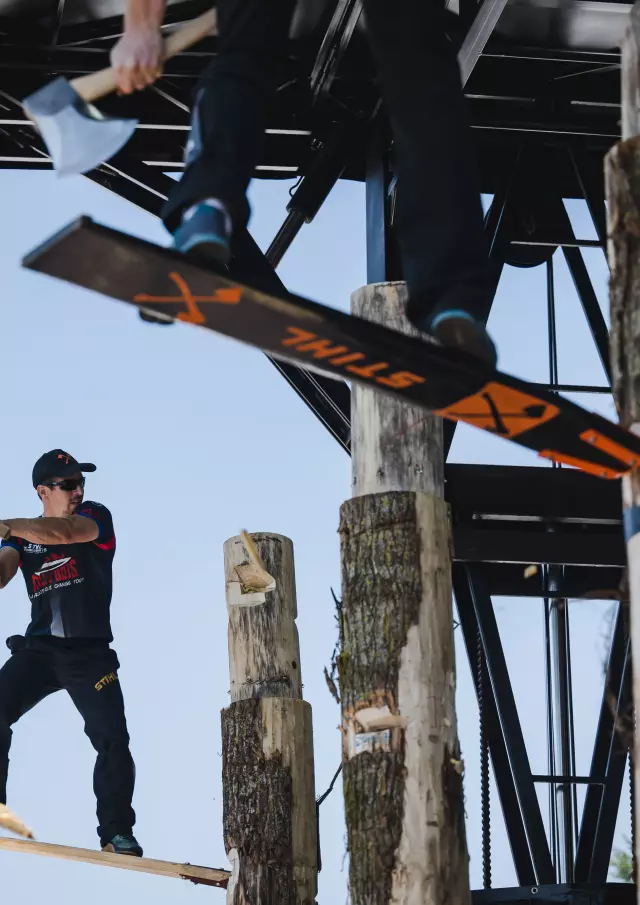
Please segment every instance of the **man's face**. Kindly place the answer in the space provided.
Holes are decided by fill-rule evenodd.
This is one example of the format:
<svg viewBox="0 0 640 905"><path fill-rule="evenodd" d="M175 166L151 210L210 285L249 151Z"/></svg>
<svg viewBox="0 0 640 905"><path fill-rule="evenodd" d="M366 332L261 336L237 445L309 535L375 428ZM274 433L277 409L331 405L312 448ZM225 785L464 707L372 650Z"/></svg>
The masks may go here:
<svg viewBox="0 0 640 905"><path fill-rule="evenodd" d="M67 517L73 514L82 502L84 494L84 480L81 473L78 472L64 478L56 477L52 478L43 485L38 486L38 492L43 503L45 515L56 517Z"/></svg>

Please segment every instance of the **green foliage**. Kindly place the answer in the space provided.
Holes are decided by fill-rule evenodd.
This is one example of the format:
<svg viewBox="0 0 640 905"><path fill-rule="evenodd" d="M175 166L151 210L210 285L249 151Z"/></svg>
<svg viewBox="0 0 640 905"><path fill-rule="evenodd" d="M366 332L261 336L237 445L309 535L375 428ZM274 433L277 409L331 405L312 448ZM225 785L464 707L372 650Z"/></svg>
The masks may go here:
<svg viewBox="0 0 640 905"><path fill-rule="evenodd" d="M612 871L615 879L624 882L629 883L633 882L633 859L630 851L616 851L613 856L610 863L610 868Z"/></svg>

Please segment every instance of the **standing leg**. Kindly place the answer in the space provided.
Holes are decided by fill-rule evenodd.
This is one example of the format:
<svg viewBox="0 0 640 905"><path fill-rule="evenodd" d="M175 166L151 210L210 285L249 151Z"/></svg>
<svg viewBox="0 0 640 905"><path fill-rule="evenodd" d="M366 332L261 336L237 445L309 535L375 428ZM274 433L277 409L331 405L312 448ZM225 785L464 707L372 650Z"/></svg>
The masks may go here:
<svg viewBox="0 0 640 905"><path fill-rule="evenodd" d="M7 803L7 781L10 749L12 734L11 726L23 715L48 695L59 689L50 660L46 653L22 649L15 651L0 669L0 803Z"/></svg>
<svg viewBox="0 0 640 905"><path fill-rule="evenodd" d="M84 720L86 733L97 753L94 774L94 790L97 800L98 832L102 846L108 845L116 836L132 837L135 815L132 805L134 787L135 769L130 751L123 696L118 675L119 664L116 653L106 645L98 644L59 652L59 669L64 686ZM130 854L142 854L142 850Z"/></svg>
<svg viewBox="0 0 640 905"><path fill-rule="evenodd" d="M296 0L218 0L218 54L205 70L197 88L191 135L187 146L186 167L183 177L171 195L163 212L163 220L170 231L175 232L186 209L204 199L215 199L223 203L235 228L245 227L249 214L246 192L255 167L259 162L263 148L267 106L277 87L278 74L286 60L288 34Z"/></svg>
<svg viewBox="0 0 640 905"><path fill-rule="evenodd" d="M455 49L445 35L443 10L437 0L364 0L366 27L394 135L398 188L396 222L405 278L409 289L408 316L419 328L430 331L447 344L459 345L490 360L490 343L481 324L468 327L477 331L478 346L471 342L456 342L454 336L438 335L435 317L454 310L483 320L492 289L487 250L484 238L480 186Z"/></svg>

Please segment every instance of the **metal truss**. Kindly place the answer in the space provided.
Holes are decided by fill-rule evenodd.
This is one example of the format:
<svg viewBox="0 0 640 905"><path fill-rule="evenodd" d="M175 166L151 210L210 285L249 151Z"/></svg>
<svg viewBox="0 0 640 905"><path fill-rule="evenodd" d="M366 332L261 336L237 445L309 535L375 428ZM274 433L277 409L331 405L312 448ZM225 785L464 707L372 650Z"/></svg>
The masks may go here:
<svg viewBox="0 0 640 905"><path fill-rule="evenodd" d="M626 740L619 730L630 701L630 659L625 607L619 605L589 776L560 775L552 763L546 776L532 775L494 613L493 596L537 597L545 602L558 676L570 679L569 648L561 659L562 632L568 637L568 599L623 599L625 556L618 485L564 469L459 465L447 463L445 495L452 509L453 581L461 628L480 705L483 815L488 808L490 756L520 888L474 890L473 905L526 902L560 905L588 898L592 905L633 905L635 888L605 885L626 760ZM460 0L461 17L449 16L451 37L458 49L484 192L494 196L484 222L496 290L505 265L526 266L545 262L548 276L549 390L609 393L609 386L566 386L558 382L552 254L561 247L607 377L610 370L606 327L580 249L603 246L607 238L601 158L619 135L619 53L510 45L492 34L505 0ZM403 278L394 230L395 182L392 140L372 78L367 46L358 29L361 0L336 0L315 40L293 48L285 78L270 111L263 159L254 175L258 178L299 178L282 225L265 255L247 232L238 237L231 265L232 275L282 295L287 293L275 270L305 223L311 222L340 177L366 182L367 280L373 282ZM0 19L0 168L50 169L46 150L18 102L57 74L73 77L108 65L110 47L120 34L121 16L67 26L64 0L57 0L43 20ZM165 173L180 171L190 120L190 95L205 61L217 48L213 37L168 63L163 79L143 96L105 100L100 106L107 114L133 116L141 122L127 148L87 177L158 217L173 182ZM347 453L350 449L350 395L348 385L270 358L279 372ZM584 197L597 231L597 242L575 236L561 199ZM564 838L571 864L560 858L555 829L576 817L572 795L578 782L588 786L581 826ZM559 792L567 813L553 813L551 833L546 832L536 792L537 783ZM208 0L188 0L167 7L168 26L206 10ZM571 748L570 680L557 700L549 701L564 717L564 749ZM483 824L484 886L491 886L490 830L487 819ZM456 425L444 422L447 454Z"/></svg>
<svg viewBox="0 0 640 905"><path fill-rule="evenodd" d="M558 880L557 848L553 840L554 859L542 818L534 784L543 783L554 789L571 790L578 784L586 784L588 788L575 855L571 846L569 872L576 887L567 897L578 899L588 891L589 899L606 897L606 882L627 757L631 716L631 676L628 620L625 605L619 604L603 692L603 700L594 745L591 768L588 776L566 775L532 775L489 591L481 567L455 563L453 569L453 584L459 620L472 670L480 711L481 728L487 742L517 875L525 896L545 891L552 899L567 887L553 886ZM474 895L474 902L518 901L520 897L515 890L496 890L484 895ZM476 668L479 649L490 682L482 681L483 672Z"/></svg>

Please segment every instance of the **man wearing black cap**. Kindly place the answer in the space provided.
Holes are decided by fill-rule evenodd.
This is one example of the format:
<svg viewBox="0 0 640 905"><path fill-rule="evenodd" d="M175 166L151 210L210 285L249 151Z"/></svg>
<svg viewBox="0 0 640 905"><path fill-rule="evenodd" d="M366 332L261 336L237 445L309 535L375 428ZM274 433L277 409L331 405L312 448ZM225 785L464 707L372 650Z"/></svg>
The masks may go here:
<svg viewBox="0 0 640 905"><path fill-rule="evenodd" d="M112 588L112 565L116 544L111 514L107 508L95 502L83 502L85 480L82 473L95 471L95 464L81 463L60 448L44 454L33 467L33 484L43 505L43 516L29 519L5 519L0 526L0 588L4 588L21 567L31 604L31 621L24 636L14 636L6 641L13 654L0 670L0 803L6 803L6 788L12 725L26 712L51 693L65 688L85 722L85 731L97 753L94 780L101 845L104 851L141 856L142 850L132 833L135 818L132 803L135 769L130 752L123 698L119 682L117 653L108 646L113 639L109 616Z"/></svg>

